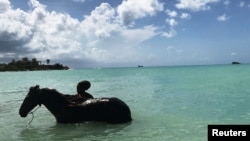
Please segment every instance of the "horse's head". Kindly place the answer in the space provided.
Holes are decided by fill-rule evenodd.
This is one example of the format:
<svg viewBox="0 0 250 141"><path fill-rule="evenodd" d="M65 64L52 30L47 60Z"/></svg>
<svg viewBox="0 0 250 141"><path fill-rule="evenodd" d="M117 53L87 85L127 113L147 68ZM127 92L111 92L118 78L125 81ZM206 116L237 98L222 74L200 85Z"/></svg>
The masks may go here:
<svg viewBox="0 0 250 141"><path fill-rule="evenodd" d="M33 87L30 87L30 89L21 106L19 110L19 113L21 117L26 117L29 112L35 107L39 104L40 106L41 104L39 100L39 96L38 96L40 92L40 90L39 85L37 85Z"/></svg>

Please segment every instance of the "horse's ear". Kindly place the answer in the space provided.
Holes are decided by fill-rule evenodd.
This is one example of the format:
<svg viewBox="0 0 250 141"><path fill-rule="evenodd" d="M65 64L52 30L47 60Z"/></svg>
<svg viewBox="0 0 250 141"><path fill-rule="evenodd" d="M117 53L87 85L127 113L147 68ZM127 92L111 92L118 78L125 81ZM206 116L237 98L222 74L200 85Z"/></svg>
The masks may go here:
<svg viewBox="0 0 250 141"><path fill-rule="evenodd" d="M39 89L39 87L41 86L37 85L36 84L35 89Z"/></svg>
<svg viewBox="0 0 250 141"><path fill-rule="evenodd" d="M30 87L30 91L33 91L39 89L39 85L34 86Z"/></svg>

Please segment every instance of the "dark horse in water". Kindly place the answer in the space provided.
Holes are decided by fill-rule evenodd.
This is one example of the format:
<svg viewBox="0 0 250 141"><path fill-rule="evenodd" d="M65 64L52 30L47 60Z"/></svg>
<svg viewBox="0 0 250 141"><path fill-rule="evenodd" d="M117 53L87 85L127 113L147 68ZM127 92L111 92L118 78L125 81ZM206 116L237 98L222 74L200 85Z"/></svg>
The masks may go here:
<svg viewBox="0 0 250 141"><path fill-rule="evenodd" d="M28 113L38 105L42 104L53 114L56 119L57 123L70 123L77 122L94 121L112 123L124 123L132 121L130 107L129 109L128 105L121 100L117 98L97 98L89 99L80 104L69 101L64 95L60 93L55 89L41 88L37 85L32 87L31 87L20 108L19 113L21 117L26 117Z"/></svg>

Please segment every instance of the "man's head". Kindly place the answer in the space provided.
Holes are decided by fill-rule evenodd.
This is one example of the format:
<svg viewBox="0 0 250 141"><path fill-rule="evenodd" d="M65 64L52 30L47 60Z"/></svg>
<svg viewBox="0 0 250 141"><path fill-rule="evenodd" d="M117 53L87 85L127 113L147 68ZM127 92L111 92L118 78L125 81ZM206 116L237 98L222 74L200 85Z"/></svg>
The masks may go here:
<svg viewBox="0 0 250 141"><path fill-rule="evenodd" d="M91 85L89 81L85 80L81 81L77 84L77 93L79 94L80 93L84 93L86 89L87 91L89 89Z"/></svg>

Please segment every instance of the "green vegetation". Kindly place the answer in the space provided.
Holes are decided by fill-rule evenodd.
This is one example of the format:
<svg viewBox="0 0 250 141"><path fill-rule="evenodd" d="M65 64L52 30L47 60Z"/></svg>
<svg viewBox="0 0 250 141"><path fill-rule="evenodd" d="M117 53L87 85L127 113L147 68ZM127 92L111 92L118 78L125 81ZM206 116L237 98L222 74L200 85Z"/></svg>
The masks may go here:
<svg viewBox="0 0 250 141"><path fill-rule="evenodd" d="M25 57L20 60L17 60L17 62L14 58L10 63L6 64L0 64L0 71L28 71L45 70L67 70L70 68L66 66L64 66L61 64L57 63L53 65L49 65L50 61L48 58L46 61L47 64L46 65L41 63L41 61L37 61L36 57L30 60L28 59L30 58Z"/></svg>

